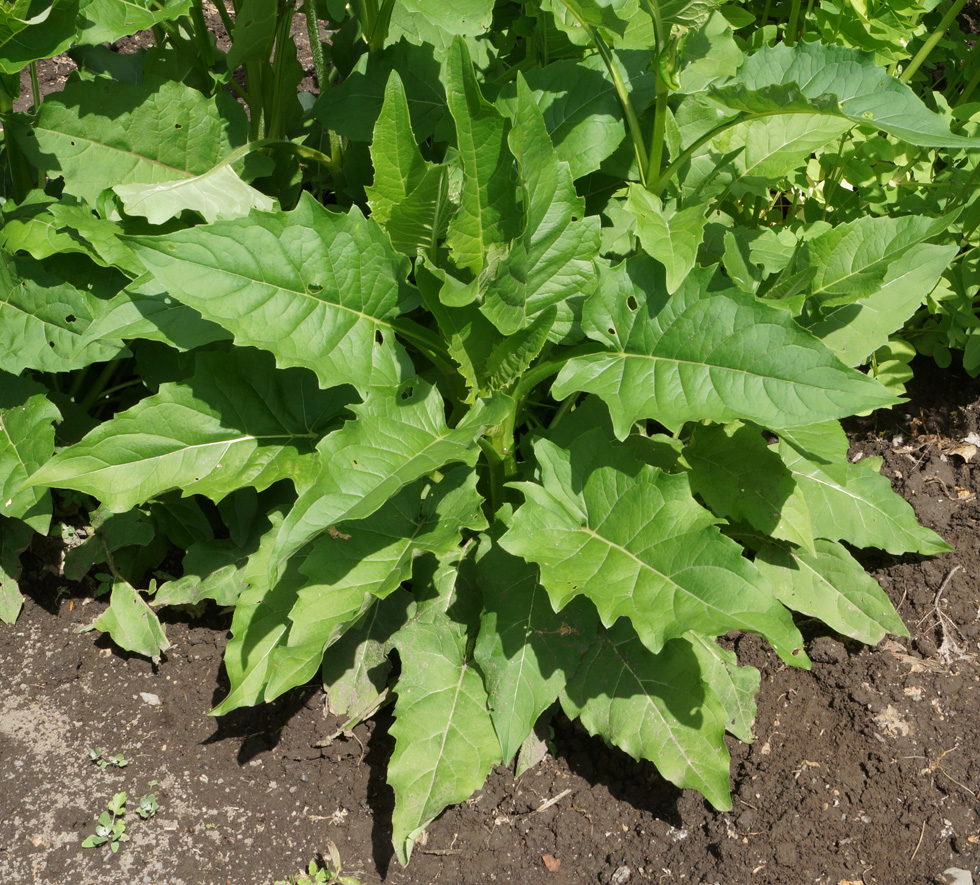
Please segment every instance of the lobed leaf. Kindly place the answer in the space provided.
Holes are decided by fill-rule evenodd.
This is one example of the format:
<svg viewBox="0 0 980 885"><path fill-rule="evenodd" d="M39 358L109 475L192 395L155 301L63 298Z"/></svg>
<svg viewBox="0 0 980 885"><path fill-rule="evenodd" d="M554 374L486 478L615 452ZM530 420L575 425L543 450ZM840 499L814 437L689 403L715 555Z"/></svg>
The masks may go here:
<svg viewBox="0 0 980 885"><path fill-rule="evenodd" d="M155 663L159 662L161 654L170 646L158 618L140 594L125 580L118 578L113 581L109 607L88 629L97 629L107 633L120 648L151 658Z"/></svg>
<svg viewBox="0 0 980 885"><path fill-rule="evenodd" d="M426 621L410 620L392 639L401 659L402 667L391 733L396 742L388 768L388 781L395 793L392 839L396 855L403 865L409 861L417 837L446 806L468 799L484 782L493 765L500 760L500 748L487 707L487 695L481 679L466 655L466 637L462 627L444 614L434 610Z"/></svg>
<svg viewBox="0 0 980 885"><path fill-rule="evenodd" d="M79 442L61 451L32 475L31 483L77 489L96 496L105 505L119 513L172 489L180 489L185 495L200 494L219 500L237 488L250 486L260 490L284 478L304 488L315 469L314 445L346 407L346 400L334 393L321 392L310 375L296 369L275 372L271 356L241 348L232 354L204 353L197 355L194 375L187 382L161 385L160 392L97 426Z"/></svg>
<svg viewBox="0 0 980 885"><path fill-rule="evenodd" d="M586 303L582 326L588 336L604 346L600 351L568 359L551 389L558 400L577 390L596 394L608 404L618 438L625 439L635 421L648 417L674 428L686 421L710 419L720 423L743 418L771 428L800 426L890 404L897 400L873 380L843 365L827 348L794 323L786 313L721 282L711 270L694 269L674 294L668 297L660 264L641 256L604 272L603 284Z"/></svg>
<svg viewBox="0 0 980 885"><path fill-rule="evenodd" d="M697 788L719 811L732 808L728 787L729 755L724 743L726 713L717 697L702 679L699 661L688 639L675 637L654 655L625 622L620 622L610 629L589 650L561 698L563 708L569 717L578 717L591 734L599 735L637 759L651 760L665 778L683 788Z"/></svg>
<svg viewBox="0 0 980 885"><path fill-rule="evenodd" d="M598 429L581 435L565 449L540 439L533 448L541 469L541 483L513 483L526 496L501 544L505 550L540 565L542 583L558 611L580 593L591 598L605 627L611 626L621 617L628 618L640 639L656 654L667 642L691 630L714 637L736 628L764 635L787 663L806 666L801 639L787 611L774 600L765 581L741 554L741 549L718 532L715 518L694 501L686 478L640 464L625 447L612 447Z"/></svg>
<svg viewBox="0 0 980 885"><path fill-rule="evenodd" d="M362 394L376 384L397 385L407 359L394 339L392 323L410 292L406 283L409 262L394 251L388 238L375 221L366 218L355 208L344 214L326 209L305 192L294 211L274 213L254 212L246 218L218 222L158 238L136 238L132 241L139 257L165 291L232 333L238 344L255 346L273 353L279 366L302 366L315 372L323 388L352 383Z"/></svg>

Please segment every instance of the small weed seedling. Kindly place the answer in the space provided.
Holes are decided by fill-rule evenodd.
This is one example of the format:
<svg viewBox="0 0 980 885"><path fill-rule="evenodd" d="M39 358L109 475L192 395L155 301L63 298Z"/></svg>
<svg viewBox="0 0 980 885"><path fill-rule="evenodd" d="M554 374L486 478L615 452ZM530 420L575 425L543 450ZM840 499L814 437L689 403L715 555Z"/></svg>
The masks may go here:
<svg viewBox="0 0 980 885"><path fill-rule="evenodd" d="M122 753L118 753L112 757L108 757L104 756L105 751L102 747L94 749L89 747L88 751L91 761L95 762L103 771L111 766L119 768L124 768L129 764L129 760L125 759Z"/></svg>
<svg viewBox="0 0 980 885"><path fill-rule="evenodd" d="M153 816L158 809L158 804L156 794L151 793L141 798L137 812L142 819L146 820Z"/></svg>
<svg viewBox="0 0 980 885"><path fill-rule="evenodd" d="M95 834L88 836L82 843L83 848L97 847L108 843L113 854L117 853L121 843L130 840L130 836L125 833L125 822L121 819L125 814L125 806L128 794L124 791L115 794L108 807L99 817Z"/></svg>
<svg viewBox="0 0 980 885"><path fill-rule="evenodd" d="M342 868L339 851L334 843L328 839L327 844L327 851L330 857L330 862L324 865L316 860L311 860L306 872L292 876L285 880L277 880L273 885L363 885L356 878L341 875Z"/></svg>

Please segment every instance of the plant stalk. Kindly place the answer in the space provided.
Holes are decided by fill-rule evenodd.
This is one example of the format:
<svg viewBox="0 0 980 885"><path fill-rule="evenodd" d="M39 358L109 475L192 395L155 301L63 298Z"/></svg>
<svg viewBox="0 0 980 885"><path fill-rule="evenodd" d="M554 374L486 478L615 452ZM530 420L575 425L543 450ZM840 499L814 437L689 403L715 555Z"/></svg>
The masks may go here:
<svg viewBox="0 0 980 885"><path fill-rule="evenodd" d="M956 0L943 17L939 25L930 35L914 57L907 68L899 78L901 82L907 84L928 57L932 50L944 36L946 31L966 4L967 0Z"/></svg>

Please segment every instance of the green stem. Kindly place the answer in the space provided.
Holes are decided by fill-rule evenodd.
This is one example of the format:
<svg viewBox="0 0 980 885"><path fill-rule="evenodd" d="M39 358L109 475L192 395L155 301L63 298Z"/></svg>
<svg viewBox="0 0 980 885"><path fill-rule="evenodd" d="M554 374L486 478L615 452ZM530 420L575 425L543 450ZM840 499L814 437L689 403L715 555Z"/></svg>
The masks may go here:
<svg viewBox="0 0 980 885"><path fill-rule="evenodd" d="M232 34L234 29L234 23L229 14L223 2L218 2L214 4L218 12L229 38Z"/></svg>
<svg viewBox="0 0 980 885"><path fill-rule="evenodd" d="M980 82L980 69L978 69L956 101L954 106L958 106L967 103ZM980 41L978 41L978 46L980 46Z"/></svg>
<svg viewBox="0 0 980 885"><path fill-rule="evenodd" d="M946 31L966 4L967 0L956 0L942 19L938 27L934 29L926 41L913 58L908 67L899 78L902 83L907 83L926 60L933 49L944 36Z"/></svg>
<svg viewBox="0 0 980 885"><path fill-rule="evenodd" d="M303 7L305 15L307 31L318 85L322 91L327 88L328 78L322 43L319 32L319 25L314 0L305 0Z"/></svg>
<svg viewBox="0 0 980 885"><path fill-rule="evenodd" d="M11 127L3 125L2 130L7 166L11 181L12 191L11 195L16 202L21 202L36 183L30 164L13 135ZM13 103L20 95L20 79L18 74L0 74L0 121L13 112Z"/></svg>
<svg viewBox="0 0 980 885"><path fill-rule="evenodd" d="M194 40L205 68L209 71L215 63L214 50L207 25L204 17L202 0L194 0L190 9L190 16L193 24L194 34ZM223 5L223 0L217 0L217 5Z"/></svg>
<svg viewBox="0 0 980 885"><path fill-rule="evenodd" d="M84 411L88 412L95 402L107 387L109 382L120 366L120 362L109 362L104 367L102 371L88 392L79 404Z"/></svg>
<svg viewBox="0 0 980 885"><path fill-rule="evenodd" d="M792 4L790 18L786 33L784 37L784 41L786 45L792 47L796 41L801 0L792 0Z"/></svg>
<svg viewBox="0 0 980 885"><path fill-rule="evenodd" d="M624 81L611 49L599 33L585 19L581 18L576 9L564 0L560 0L567 10L575 17L599 52L612 80L625 115L633 143L642 184L646 185L646 171L649 165L646 155L641 127Z"/></svg>
<svg viewBox="0 0 980 885"><path fill-rule="evenodd" d="M651 137L647 169L645 177L645 181L657 181L660 175L665 137L666 120L668 108L667 101L669 94L669 90L658 74L656 81L656 103L653 132Z"/></svg>
<svg viewBox="0 0 980 885"><path fill-rule="evenodd" d="M37 67L36 62L32 61L29 66L34 112L36 113L40 108L41 103L43 99L40 91L37 73Z"/></svg>
<svg viewBox="0 0 980 885"><path fill-rule="evenodd" d="M277 26L272 67L272 79L269 85L268 94L272 108L267 112L265 137L283 138L285 132L284 109L286 97L279 85L283 83L287 54L283 49L287 42L292 40L291 27L295 9L294 0L282 0L279 5Z"/></svg>

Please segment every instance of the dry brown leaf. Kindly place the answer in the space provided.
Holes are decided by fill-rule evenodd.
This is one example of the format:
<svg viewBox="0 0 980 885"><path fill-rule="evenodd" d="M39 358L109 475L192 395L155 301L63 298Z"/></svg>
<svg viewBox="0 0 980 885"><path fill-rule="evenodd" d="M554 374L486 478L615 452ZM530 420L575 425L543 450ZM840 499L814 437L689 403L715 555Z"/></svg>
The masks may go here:
<svg viewBox="0 0 980 885"><path fill-rule="evenodd" d="M542 861L549 872L555 872L561 867L561 860L550 854L544 854L542 857Z"/></svg>
<svg viewBox="0 0 980 885"><path fill-rule="evenodd" d="M946 454L958 456L964 460L964 461L969 462L977 455L978 449L977 445L968 444L956 446L948 450Z"/></svg>

